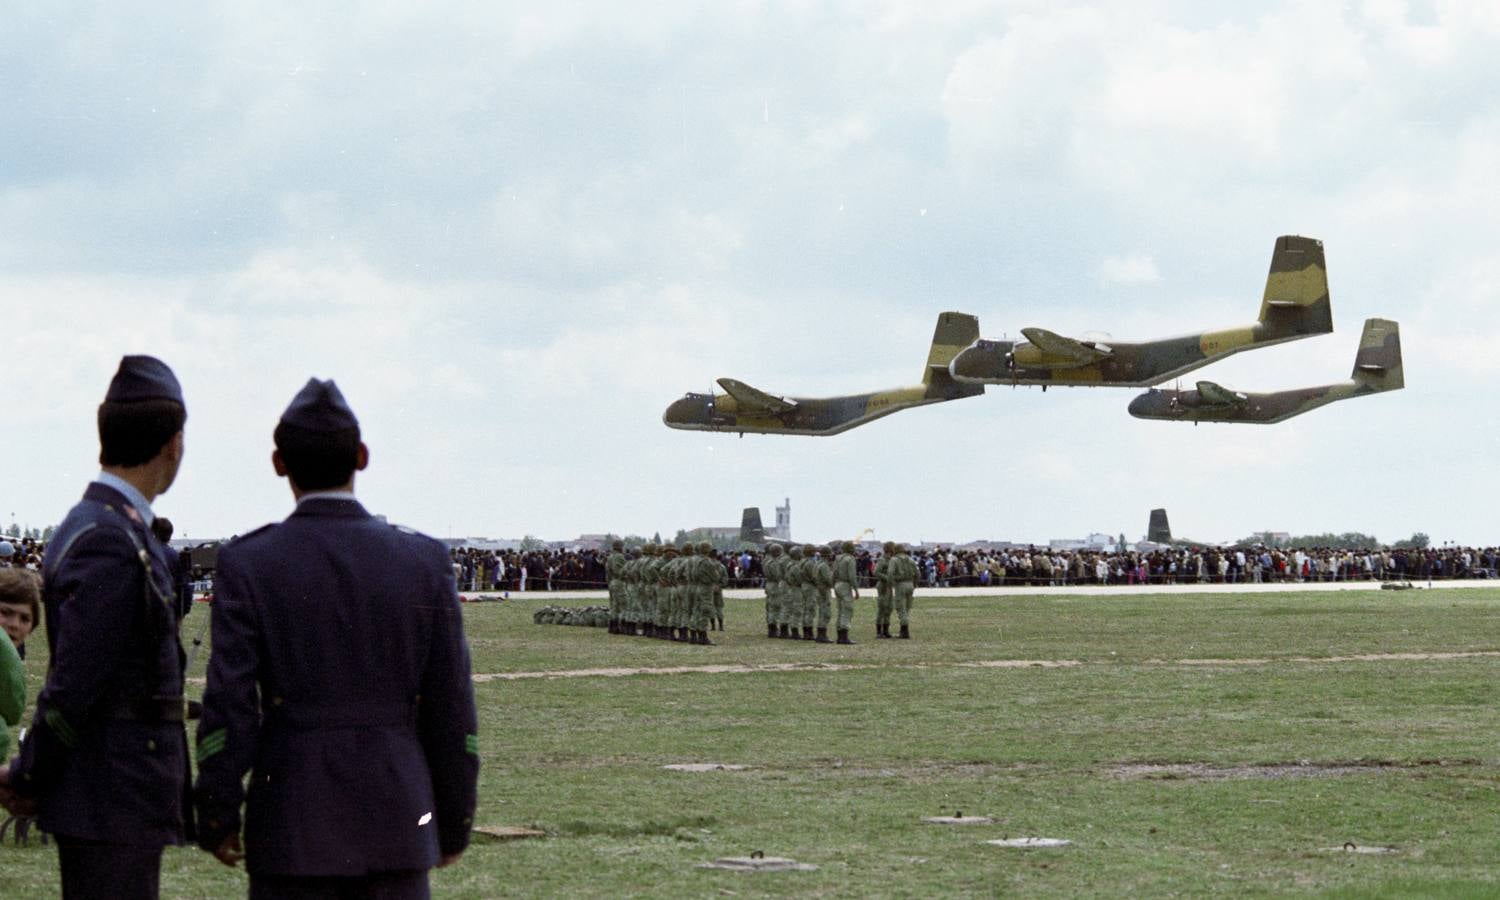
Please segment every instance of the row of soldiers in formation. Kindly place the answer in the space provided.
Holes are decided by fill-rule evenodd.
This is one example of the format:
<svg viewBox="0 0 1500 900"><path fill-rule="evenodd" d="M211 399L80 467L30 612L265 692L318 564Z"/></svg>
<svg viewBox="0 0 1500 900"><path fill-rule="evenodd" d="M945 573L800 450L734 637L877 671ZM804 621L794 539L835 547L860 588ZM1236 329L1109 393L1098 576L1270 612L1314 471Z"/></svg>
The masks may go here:
<svg viewBox="0 0 1500 900"><path fill-rule="evenodd" d="M714 555L711 543L685 543L678 547L646 544L638 557L630 558L624 553L622 541L615 541L605 564L610 603L609 633L635 635L713 646L707 632L715 627L723 631L723 587L729 582L727 569Z"/></svg>
<svg viewBox="0 0 1500 900"><path fill-rule="evenodd" d="M606 563L610 602L610 633L647 636L711 645L706 632L715 625L723 631L723 588L728 579L727 569L716 560L710 543L686 543L680 548L647 544L634 559L626 555L621 542L616 541ZM833 643L828 636L829 623L834 621L838 644L854 644L850 636L854 601L859 595L853 542L845 542L824 548L813 545L770 545L764 565L767 637ZM909 615L919 569L904 545L887 543L874 571L877 588L877 638L891 638L891 614L896 612L900 625L900 638L910 638Z"/></svg>

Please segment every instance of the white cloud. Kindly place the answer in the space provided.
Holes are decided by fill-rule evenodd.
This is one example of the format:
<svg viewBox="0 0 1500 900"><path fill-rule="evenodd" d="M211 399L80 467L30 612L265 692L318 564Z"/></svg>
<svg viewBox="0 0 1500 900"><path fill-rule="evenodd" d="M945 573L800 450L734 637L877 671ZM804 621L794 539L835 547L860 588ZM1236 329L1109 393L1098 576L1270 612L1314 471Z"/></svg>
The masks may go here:
<svg viewBox="0 0 1500 900"><path fill-rule="evenodd" d="M1142 254L1129 254L1125 255L1107 257L1100 263L1100 278L1106 283L1127 285L1150 284L1161 281L1161 277L1154 260L1151 256Z"/></svg>

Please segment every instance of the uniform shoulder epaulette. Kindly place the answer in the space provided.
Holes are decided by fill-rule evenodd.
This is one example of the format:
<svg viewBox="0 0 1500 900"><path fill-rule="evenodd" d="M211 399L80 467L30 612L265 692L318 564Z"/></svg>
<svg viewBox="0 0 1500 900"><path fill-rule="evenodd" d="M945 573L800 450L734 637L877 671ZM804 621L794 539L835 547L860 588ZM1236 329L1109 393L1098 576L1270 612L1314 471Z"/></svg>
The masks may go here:
<svg viewBox="0 0 1500 900"><path fill-rule="evenodd" d="M249 532L236 536L232 538L224 544L225 547L239 545L247 542L254 538L268 533L276 528L281 523L272 522L264 525Z"/></svg>
<svg viewBox="0 0 1500 900"><path fill-rule="evenodd" d="M392 523L388 523L391 528L403 534L408 535L442 548L443 552L448 552L448 548L446 544L438 539L417 530L408 526Z"/></svg>

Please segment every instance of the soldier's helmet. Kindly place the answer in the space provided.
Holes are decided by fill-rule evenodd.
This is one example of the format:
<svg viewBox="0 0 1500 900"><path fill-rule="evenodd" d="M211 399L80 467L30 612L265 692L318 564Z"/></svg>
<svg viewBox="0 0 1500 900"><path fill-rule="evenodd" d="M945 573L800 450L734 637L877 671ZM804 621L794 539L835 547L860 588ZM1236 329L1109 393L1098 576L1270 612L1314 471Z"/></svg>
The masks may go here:
<svg viewBox="0 0 1500 900"><path fill-rule="evenodd" d="M774 543L769 546L768 551L772 556L781 556L785 549L778 543Z"/></svg>
<svg viewBox="0 0 1500 900"><path fill-rule="evenodd" d="M846 554L853 554L855 551L855 544L851 541L845 541L842 545L842 552Z"/></svg>
<svg viewBox="0 0 1500 900"><path fill-rule="evenodd" d="M615 539L612 543L612 549L616 551L621 551L624 549L623 540L619 539Z"/></svg>
<svg viewBox="0 0 1500 900"><path fill-rule="evenodd" d="M792 545L789 550L791 557L800 559L803 555L803 548L799 545Z"/></svg>
<svg viewBox="0 0 1500 900"><path fill-rule="evenodd" d="M804 556L810 557L818 554L819 549L813 545L808 544L803 546L803 552Z"/></svg>
<svg viewBox="0 0 1500 900"><path fill-rule="evenodd" d="M680 554L690 556L695 554L695 545L691 542L686 542L681 545Z"/></svg>
<svg viewBox="0 0 1500 900"><path fill-rule="evenodd" d="M657 551L657 545L653 543L648 543L642 546L642 553L646 556L654 556Z"/></svg>
<svg viewBox="0 0 1500 900"><path fill-rule="evenodd" d="M662 551L662 555L671 558L675 558L678 554L678 550L674 545L667 544Z"/></svg>
<svg viewBox="0 0 1500 900"><path fill-rule="evenodd" d="M892 555L895 551L895 543L888 541L882 545L882 551L884 555Z"/></svg>
<svg viewBox="0 0 1500 900"><path fill-rule="evenodd" d="M895 553L899 555L907 555L909 552L907 545L903 544L895 544Z"/></svg>
<svg viewBox="0 0 1500 900"><path fill-rule="evenodd" d="M705 540L699 542L697 549L700 555L709 555L712 553L713 549L711 542Z"/></svg>

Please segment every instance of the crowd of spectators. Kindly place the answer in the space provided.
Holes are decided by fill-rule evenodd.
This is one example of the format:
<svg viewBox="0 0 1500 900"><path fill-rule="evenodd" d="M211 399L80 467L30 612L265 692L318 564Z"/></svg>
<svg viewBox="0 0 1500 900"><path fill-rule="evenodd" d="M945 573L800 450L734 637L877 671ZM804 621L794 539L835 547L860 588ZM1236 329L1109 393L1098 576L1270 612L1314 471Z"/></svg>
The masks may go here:
<svg viewBox="0 0 1500 900"><path fill-rule="evenodd" d="M1288 549L1257 546L1244 548L1178 547L1141 551L1060 550L1032 547L990 551L939 547L914 549L911 555L918 567L921 587L1037 586L1360 581L1494 578L1500 562L1500 548L1458 548L1339 550L1320 547ZM465 548L452 551L461 591L532 591L597 590L605 588L605 561L609 551L548 549L499 551ZM730 572L730 587L753 588L763 585L760 551L742 550L718 554ZM871 587L879 552L858 551L856 564L862 587Z"/></svg>
<svg viewBox="0 0 1500 900"><path fill-rule="evenodd" d="M44 546L41 541L31 538L0 536L0 567L14 567L40 571Z"/></svg>
<svg viewBox="0 0 1500 900"><path fill-rule="evenodd" d="M1095 584L1123 585L1410 580L1495 578L1500 567L1500 549L1447 546L1439 548L1346 550L1313 547L1290 549L1259 546L1242 548L1177 547L1140 551L1061 550L1035 547L988 550L939 547L913 549L922 587L1048 586ZM487 550L462 547L451 551L461 591L571 591L604 589L607 550L582 549ZM754 588L763 585L760 551L743 550L718 554L730 572L731 587ZM31 538L0 538L0 565L40 570L44 543ZM873 571L880 552L858 551L857 566L863 588L873 586Z"/></svg>

